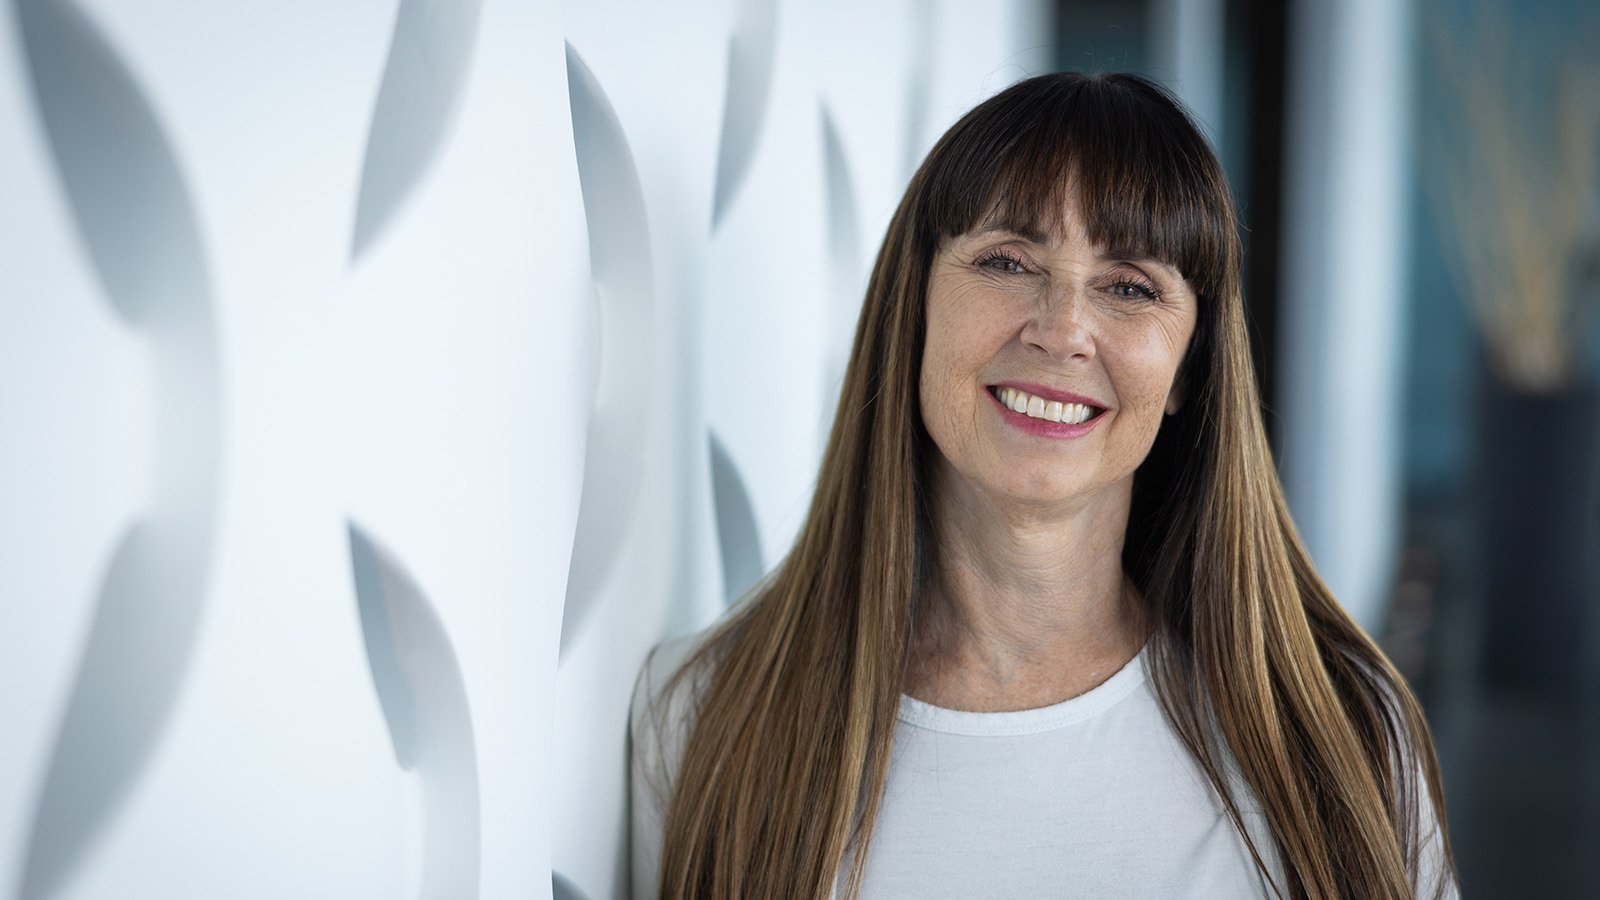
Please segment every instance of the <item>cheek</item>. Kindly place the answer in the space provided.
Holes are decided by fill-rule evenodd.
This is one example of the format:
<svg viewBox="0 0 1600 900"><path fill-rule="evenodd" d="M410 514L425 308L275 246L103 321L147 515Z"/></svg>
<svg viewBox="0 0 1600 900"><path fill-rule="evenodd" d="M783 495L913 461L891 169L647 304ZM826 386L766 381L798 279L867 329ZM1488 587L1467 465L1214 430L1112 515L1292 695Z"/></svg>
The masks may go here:
<svg viewBox="0 0 1600 900"><path fill-rule="evenodd" d="M1159 359L1164 372L1169 377L1175 374L1185 355L1193 336L1194 326L1192 319L1186 318L1178 321L1164 323L1165 327L1156 330L1150 340L1150 351L1153 359Z"/></svg>
<svg viewBox="0 0 1600 900"><path fill-rule="evenodd" d="M933 312L928 321L924 357L938 366L937 374L946 378L968 378L997 357L1006 343L1009 325L1005 311L999 304L962 302L962 298L948 304L945 309Z"/></svg>
<svg viewBox="0 0 1600 900"><path fill-rule="evenodd" d="M919 383L919 396L920 410L925 427L936 437L947 435L957 414L952 407L956 397L954 387L961 361L953 355L951 345L930 332L923 354Z"/></svg>
<svg viewBox="0 0 1600 900"><path fill-rule="evenodd" d="M947 384L954 378L959 377L959 372L963 367L963 343L956 323L951 322L948 316L935 314L929 318L922 359L921 380L924 389L938 389Z"/></svg>
<svg viewBox="0 0 1600 900"><path fill-rule="evenodd" d="M979 374L993 358L992 336L980 332L971 327L974 323L936 316L929 318L919 378L919 401L924 424L936 438L955 439L964 431L970 430L978 400Z"/></svg>
<svg viewBox="0 0 1600 900"><path fill-rule="evenodd" d="M1120 373L1117 389L1120 401L1127 407L1142 410L1164 408L1168 394L1175 378L1185 345L1174 346L1171 335L1160 329L1148 329L1120 343L1122 350L1108 361L1114 372Z"/></svg>

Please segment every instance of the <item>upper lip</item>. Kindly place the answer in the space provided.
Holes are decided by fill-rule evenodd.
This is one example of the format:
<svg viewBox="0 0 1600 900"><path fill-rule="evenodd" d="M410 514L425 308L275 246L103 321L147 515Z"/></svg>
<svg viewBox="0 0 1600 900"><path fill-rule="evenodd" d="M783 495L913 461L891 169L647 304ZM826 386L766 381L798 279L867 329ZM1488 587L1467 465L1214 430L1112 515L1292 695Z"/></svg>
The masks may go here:
<svg viewBox="0 0 1600 900"><path fill-rule="evenodd" d="M1009 387L1047 400L1065 403L1074 403L1102 409L1108 408L1104 403L1086 396L1051 388L1033 383L1014 381L1006 381L991 385L992 388Z"/></svg>

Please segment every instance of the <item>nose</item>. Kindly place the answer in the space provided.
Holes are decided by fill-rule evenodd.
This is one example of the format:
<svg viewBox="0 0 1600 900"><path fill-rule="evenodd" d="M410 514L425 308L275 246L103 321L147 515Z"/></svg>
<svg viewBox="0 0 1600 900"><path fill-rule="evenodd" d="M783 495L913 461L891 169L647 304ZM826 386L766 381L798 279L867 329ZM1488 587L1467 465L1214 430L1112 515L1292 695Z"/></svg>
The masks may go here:
<svg viewBox="0 0 1600 900"><path fill-rule="evenodd" d="M1051 287L1040 299L1024 325L1020 337L1024 344L1048 355L1054 360L1089 359L1095 355L1095 345L1091 305L1084 289L1075 285Z"/></svg>

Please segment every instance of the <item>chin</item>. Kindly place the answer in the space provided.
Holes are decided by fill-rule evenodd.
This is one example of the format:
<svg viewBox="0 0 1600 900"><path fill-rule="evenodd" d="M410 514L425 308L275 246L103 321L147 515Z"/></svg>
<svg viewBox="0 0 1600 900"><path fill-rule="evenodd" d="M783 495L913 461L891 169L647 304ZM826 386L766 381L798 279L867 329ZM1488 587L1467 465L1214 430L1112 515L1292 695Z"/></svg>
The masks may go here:
<svg viewBox="0 0 1600 900"><path fill-rule="evenodd" d="M1030 472L1012 472L1003 484L997 485L999 492L1010 499L1021 502L1043 504L1064 503L1084 494L1090 488L1076 479L1062 478L1057 465L1057 471Z"/></svg>

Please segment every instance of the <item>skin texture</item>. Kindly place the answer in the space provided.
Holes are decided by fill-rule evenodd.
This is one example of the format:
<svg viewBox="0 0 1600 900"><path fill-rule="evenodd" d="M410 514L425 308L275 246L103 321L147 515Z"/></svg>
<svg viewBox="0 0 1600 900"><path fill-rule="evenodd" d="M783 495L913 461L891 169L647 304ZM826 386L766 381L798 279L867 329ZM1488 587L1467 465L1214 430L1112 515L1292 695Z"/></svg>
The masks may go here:
<svg viewBox="0 0 1600 900"><path fill-rule="evenodd" d="M931 465L938 556L926 614L914 635L906 688L913 697L948 708L989 712L1033 708L1062 701L1099 685L1136 655L1149 631L1137 618L1133 587L1122 571L1121 556L1135 471L1149 451L1163 419L1183 403L1178 370L1196 325L1196 296L1178 271L1156 260L1116 258L1090 243L1075 200L1065 209L1060 233L1029 236L983 229L947 240L932 263L927 301L927 330L920 379L920 415L939 452ZM987 389L1004 381L1029 382L1090 397L1107 410L1089 434L1068 439L1036 435L1009 424Z"/></svg>

